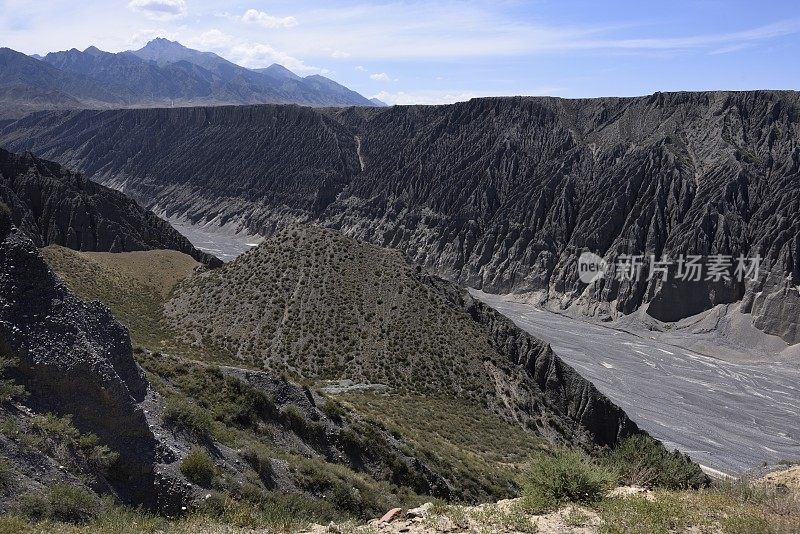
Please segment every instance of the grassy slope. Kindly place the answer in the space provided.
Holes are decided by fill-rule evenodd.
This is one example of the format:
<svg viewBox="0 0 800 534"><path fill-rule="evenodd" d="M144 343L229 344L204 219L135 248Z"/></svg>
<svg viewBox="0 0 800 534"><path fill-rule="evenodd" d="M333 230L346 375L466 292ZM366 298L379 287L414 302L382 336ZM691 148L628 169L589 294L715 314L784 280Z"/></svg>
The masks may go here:
<svg viewBox="0 0 800 534"><path fill-rule="evenodd" d="M190 275L199 264L191 257L176 251L162 250L122 253L79 252L59 246L54 245L41 249L46 261L74 292L86 300L98 300L104 303L120 321L128 327L134 342L155 349L165 344L171 336L163 327L161 309L164 301L178 282Z"/></svg>
<svg viewBox="0 0 800 534"><path fill-rule="evenodd" d="M267 419L251 404L255 398L248 387L238 381L224 378L212 354L181 345L162 320L163 304L178 281L191 275L198 264L188 256L170 251L152 251L116 254L79 252L55 246L43 250L46 260L71 289L83 298L101 300L130 330L136 347L134 355L147 372L149 380L166 401L167 408L184 421L179 428L195 435L199 443L215 443L239 451L255 451L274 462L285 463L297 489L297 495L284 495L273 492L270 485L251 472L243 479L235 473L219 472L214 478L213 493L228 497L224 511L216 510L204 521L243 522L256 526L288 525L297 526L307 521L339 519L375 514L398 502L413 503L416 497L413 492L326 460L308 449L283 420ZM357 499L334 497L349 494L356 491ZM270 502L270 510L264 509L263 502Z"/></svg>
<svg viewBox="0 0 800 534"><path fill-rule="evenodd" d="M501 497L513 492L513 480L527 457L541 449L541 443L520 429L483 410L476 401L427 395L359 393L346 393L336 397L346 406L406 437L417 454L438 467L443 466L472 490ZM44 252L51 265L80 296L102 300L130 328L136 343L153 348L181 348L161 316L161 308L176 281L191 274L194 264L191 259L157 251L128 254L79 253L51 246ZM598 516L601 523L582 531L624 532L636 529L649 533L692 526L726 532L767 532L800 531L796 497L750 489L745 485L727 486L702 491L658 491L651 498L605 499L594 505L588 513ZM305 513L298 513L296 505L271 504L271 509L230 501L221 515L194 515L178 522L112 509L84 528L55 524L38 525L37 531L61 530L118 532L149 531L199 532L238 527L299 527L307 517L329 517L336 512L325 499L303 504ZM216 419L211 430L215 439L234 447L260 446L272 457L286 461L306 484L348 487L357 482L370 495L371 506L387 506L398 501L393 489L338 466L288 451L270 439L270 431L258 436L246 429L228 426ZM170 395L184 395L212 413L223 410L231 399L220 399L222 389L202 381L209 380L207 365L176 355L140 352L138 357L160 389ZM485 530L530 523L518 513L481 512L478 517ZM30 527L23 518L0 517L0 530L26 531ZM358 275L350 275L316 284L351 284L372 280L362 268ZM300 309L287 300L282 310L289 317ZM446 506L445 511L464 517L472 512ZM208 355L188 348L183 352L198 360ZM409 282L408 273L399 273L392 284ZM296 270L285 257L282 267L290 273ZM403 308L399 304L389 304L389 313ZM578 524L582 514L574 514L571 519ZM367 329L367 340L374 334L377 329ZM304 331L319 333L311 324ZM421 309L430 310L427 303Z"/></svg>
<svg viewBox="0 0 800 534"><path fill-rule="evenodd" d="M183 396L212 413L225 407L223 401L203 392L218 386L196 387L197 380L206 380L205 362L228 359L230 352L216 353L216 347L190 346L175 339L174 331L161 315L164 303L173 293L175 284L186 278L184 285L193 287L197 278L193 273L197 263L186 255L169 251L151 251L119 254L78 252L57 246L42 249L47 261L70 288L83 298L100 300L129 328L135 344L150 351L137 350L136 357L146 370L152 383L166 396ZM454 482L470 499L503 498L516 493L514 481L516 466L525 461L530 453L541 448L540 439L490 413L479 402L443 397L348 394L338 398L355 411L404 437L412 444L413 452L454 478ZM323 462L300 459L284 451L267 435L254 436L251 431L228 427L216 420L210 429L214 439L235 448L242 448L256 440L271 455L297 465L299 470L324 469ZM422 289L425 299L421 309L441 306ZM467 318L454 317L450 311L441 321L454 320L463 325ZM413 307L411 293L401 309ZM389 313L399 313L400 306L387 305ZM401 260L387 254L387 266ZM375 289L366 288L372 298L380 299ZM409 278L395 283L411 285L416 282ZM334 316L330 320L348 323L349 319ZM448 335L455 336L456 327L451 326ZM358 285L358 276L347 284ZM429 316L441 312L426 311ZM219 304L218 298L209 301ZM350 258L359 256L350 252Z"/></svg>
<svg viewBox="0 0 800 534"><path fill-rule="evenodd" d="M93 252L80 252L54 245L41 249L46 261L72 291L85 300L98 300L107 306L118 320L128 327L133 344L153 351L166 352L197 360L216 361L219 354L181 343L164 320L163 311L164 304L177 284L193 274L200 264L188 255L172 250L158 250L117 253Z"/></svg>
<svg viewBox="0 0 800 534"><path fill-rule="evenodd" d="M510 497L517 494L516 480L520 470L531 456L548 448L547 442L489 412L477 402L444 397L393 395L369 393L347 393L336 398L356 411L380 423L391 432L406 436L419 456L443 471L454 473L463 485L470 487L471 493Z"/></svg>
<svg viewBox="0 0 800 534"><path fill-rule="evenodd" d="M300 378L321 379L349 378L358 381L386 384L406 392L451 395L480 399L493 390L486 375L483 360L497 357L480 327L465 314L445 305L432 289L418 281L413 270L397 252L374 247L319 228L305 227L286 230L225 267L182 282L165 308L174 329L184 332L184 340L204 347L214 346L232 358Z"/></svg>

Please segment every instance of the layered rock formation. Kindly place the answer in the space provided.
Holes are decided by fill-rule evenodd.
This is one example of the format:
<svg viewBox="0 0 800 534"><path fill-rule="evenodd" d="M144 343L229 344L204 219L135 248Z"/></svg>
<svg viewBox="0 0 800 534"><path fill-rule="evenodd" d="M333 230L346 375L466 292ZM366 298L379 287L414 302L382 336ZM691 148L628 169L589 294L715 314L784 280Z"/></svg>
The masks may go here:
<svg viewBox="0 0 800 534"><path fill-rule="evenodd" d="M647 304L654 317L669 321L692 315L718 304L740 301L757 327L793 343L798 341L800 225L800 149L797 142L800 123L800 93L772 91L655 94L647 97L568 100L553 98L489 98L446 106L331 110L323 111L272 106L235 108L51 113L36 114L3 126L0 142L17 149L30 149L83 170L101 182L121 188L146 205L199 220L230 222L265 236L294 221L314 221L376 244L398 248L414 261L447 278L491 292L529 293L552 307L574 307L593 315L618 318ZM761 277L755 282L662 282L644 275L634 281L620 281L609 275L587 286L577 278L577 256L588 249L613 262L620 254L761 256Z"/></svg>
<svg viewBox="0 0 800 534"><path fill-rule="evenodd" d="M169 224L121 193L95 183L52 162L41 160L29 154L18 155L0 149L0 200L9 206L13 223L19 228L39 247L56 244L78 250L119 252L160 248L177 250L188 254L209 267L221 266L221 261L194 248L188 240L172 228Z"/></svg>

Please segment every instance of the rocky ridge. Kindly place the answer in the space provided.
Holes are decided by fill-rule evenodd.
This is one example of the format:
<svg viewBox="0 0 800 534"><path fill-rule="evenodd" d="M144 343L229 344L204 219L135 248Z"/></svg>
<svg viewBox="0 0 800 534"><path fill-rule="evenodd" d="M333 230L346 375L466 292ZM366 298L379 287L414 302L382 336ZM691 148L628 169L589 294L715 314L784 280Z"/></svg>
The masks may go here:
<svg viewBox="0 0 800 534"><path fill-rule="evenodd" d="M755 326L794 344L798 339L800 221L794 215L800 207L799 93L788 91L661 93L643 97L569 100L554 98L489 98L445 106L320 110L264 106L210 109L97 111L34 114L2 126L0 142L20 150L29 149L79 168L101 182L124 190L145 205L204 221L234 222L252 234L269 235L294 222L312 221L379 245L397 248L413 261L446 278L490 292L527 294L535 301L611 319L641 309L664 321L673 321L725 303L740 302ZM588 285L577 279L577 256L588 249L612 262L622 254L761 256L763 273L757 282L713 281L664 283L645 274L635 281L620 281L609 275Z"/></svg>
<svg viewBox="0 0 800 534"><path fill-rule="evenodd" d="M31 241L16 228L12 228L0 245L0 341L4 353L18 360L10 375L28 392L24 402L27 408L39 413L53 413L59 416L70 415L79 430L92 433L119 455L120 460L105 481L123 502L131 502L173 509L181 500L180 492L174 495L168 478L156 479L155 465L172 463L176 457L156 437L144 409L153 399L143 372L132 357L132 348L126 331L104 306L96 302L86 304L74 296L52 273Z"/></svg>
<svg viewBox="0 0 800 534"><path fill-rule="evenodd" d="M185 252L209 267L219 266L223 262L194 248L188 240L172 228L168 223L119 192L97 184L80 175L69 171L55 163L39 159L28 153L19 155L0 149L0 198L12 211L11 220L39 247L56 244L77 250L119 252L160 248Z"/></svg>

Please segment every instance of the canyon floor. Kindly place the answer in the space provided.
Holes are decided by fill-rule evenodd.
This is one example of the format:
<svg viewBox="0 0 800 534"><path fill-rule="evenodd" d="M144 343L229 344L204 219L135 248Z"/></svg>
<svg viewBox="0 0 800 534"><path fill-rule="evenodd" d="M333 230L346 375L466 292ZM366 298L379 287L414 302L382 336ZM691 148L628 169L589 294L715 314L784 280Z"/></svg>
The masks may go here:
<svg viewBox="0 0 800 534"><path fill-rule="evenodd" d="M603 323L573 318L504 297L472 290L472 294L514 321L519 327L551 344L555 352L622 408L643 428L670 447L676 447L689 454L704 467L734 475L758 468L763 462L772 463L800 458L800 444L796 422L800 404L800 370L786 361L736 362L713 357L685 348L697 341L692 334L679 335L671 334L668 342L658 339L658 333L626 325L624 330L615 323Z"/></svg>

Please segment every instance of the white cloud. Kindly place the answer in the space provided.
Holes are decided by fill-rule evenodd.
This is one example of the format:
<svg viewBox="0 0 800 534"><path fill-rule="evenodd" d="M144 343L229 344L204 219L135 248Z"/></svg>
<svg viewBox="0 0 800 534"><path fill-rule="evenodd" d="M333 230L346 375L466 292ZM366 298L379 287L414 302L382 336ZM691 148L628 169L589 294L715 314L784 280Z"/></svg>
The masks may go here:
<svg viewBox="0 0 800 534"><path fill-rule="evenodd" d="M385 73L375 73L370 75L370 79L377 81L391 81L391 78Z"/></svg>
<svg viewBox="0 0 800 534"><path fill-rule="evenodd" d="M631 23L585 24L546 23L539 19L514 18L489 3L443 0L439 2L400 2L360 3L303 11L303 32L283 33L271 39L274 45L300 56L319 57L320 50L348 50L361 61L464 58L574 53L619 52L648 56L655 52L678 53L693 50L708 52L719 49L732 52L731 47L746 43L758 44L777 37L800 34L800 19L785 20L779 23L756 27L744 31L674 35L667 37L652 37L652 26Z"/></svg>
<svg viewBox="0 0 800 534"><path fill-rule="evenodd" d="M376 98L388 104L395 105L426 105L449 104L456 102L465 101L481 96L480 94L467 91L403 91L395 92L381 91L370 98Z"/></svg>
<svg viewBox="0 0 800 534"><path fill-rule="evenodd" d="M187 5L185 0L132 0L126 5L129 9L136 11L153 20L164 21L185 17L188 11Z"/></svg>
<svg viewBox="0 0 800 534"><path fill-rule="evenodd" d="M232 37L215 28L207 31L197 36L188 39L186 43L185 43L188 47L203 50L214 49L218 50L223 48L232 43L233 39Z"/></svg>
<svg viewBox="0 0 800 534"><path fill-rule="evenodd" d="M425 105L446 104L451 104L455 102L465 102L473 98L487 95L475 93L468 91L400 91L394 92L382 91L369 98L375 98L392 105L409 106L419 104Z"/></svg>
<svg viewBox="0 0 800 534"><path fill-rule="evenodd" d="M230 60L240 65L250 68L255 68L266 67L273 63L278 63L291 70L298 73L309 72L318 72L326 70L313 66L307 65L303 61L284 52L278 50L267 44L253 43L238 44L230 48L227 55Z"/></svg>
<svg viewBox="0 0 800 534"><path fill-rule="evenodd" d="M461 90L422 90L418 91L400 91L396 92L382 91L371 96L391 105L434 105L449 104L466 101L475 98L495 96L507 96L511 93L491 92L484 92L478 93L473 91ZM551 95L556 94L564 89L556 87L538 87L525 93L529 95Z"/></svg>
<svg viewBox="0 0 800 534"><path fill-rule="evenodd" d="M292 16L282 17L276 17L265 12L254 9L248 9L240 18L241 21L250 24L256 24L268 29L283 28L287 28L297 26L298 23L296 18Z"/></svg>
<svg viewBox="0 0 800 534"><path fill-rule="evenodd" d="M742 31L718 34L704 34L682 37L596 40L592 39L575 43L572 48L583 49L588 48L605 49L650 50L673 50L675 51L720 46L726 51L743 48L744 46L754 42L797 33L800 29L800 20L790 20Z"/></svg>
<svg viewBox="0 0 800 534"><path fill-rule="evenodd" d="M750 48L755 45L752 43L738 43L736 44L728 45L709 52L709 55L714 55L731 53Z"/></svg>
<svg viewBox="0 0 800 534"><path fill-rule="evenodd" d="M363 66L361 65L357 65L355 68L356 71L364 72L368 70Z"/></svg>
<svg viewBox="0 0 800 534"><path fill-rule="evenodd" d="M342 59L350 57L350 53L339 50L336 50L332 52L331 57L335 58L336 59Z"/></svg>

